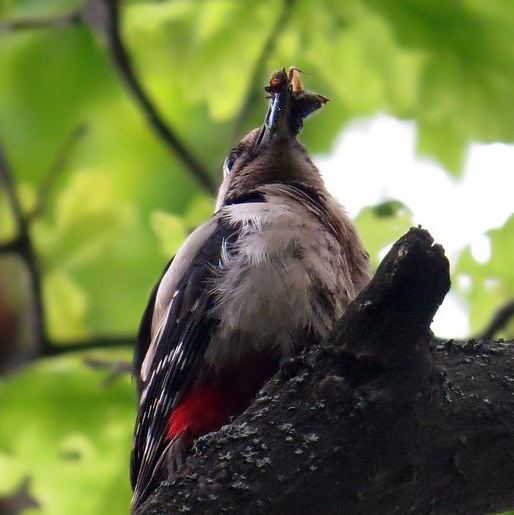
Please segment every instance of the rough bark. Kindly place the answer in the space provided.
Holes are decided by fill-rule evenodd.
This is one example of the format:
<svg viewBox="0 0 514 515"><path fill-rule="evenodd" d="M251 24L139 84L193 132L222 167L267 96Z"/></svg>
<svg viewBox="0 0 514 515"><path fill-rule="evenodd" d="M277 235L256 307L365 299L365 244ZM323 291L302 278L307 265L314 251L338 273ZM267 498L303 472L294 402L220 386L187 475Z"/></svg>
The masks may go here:
<svg viewBox="0 0 514 515"><path fill-rule="evenodd" d="M354 300L328 341L283 364L279 372L260 393L254 404L230 425L200 439L182 471L153 494L139 512L149 514L187 513L210 514L230 513L245 514L451 514L456 513L475 514L499 512L514 507L514 345L510 343L476 342L435 344L428 326L449 288L448 264L443 252L426 231L412 228L389 252L368 287Z"/></svg>

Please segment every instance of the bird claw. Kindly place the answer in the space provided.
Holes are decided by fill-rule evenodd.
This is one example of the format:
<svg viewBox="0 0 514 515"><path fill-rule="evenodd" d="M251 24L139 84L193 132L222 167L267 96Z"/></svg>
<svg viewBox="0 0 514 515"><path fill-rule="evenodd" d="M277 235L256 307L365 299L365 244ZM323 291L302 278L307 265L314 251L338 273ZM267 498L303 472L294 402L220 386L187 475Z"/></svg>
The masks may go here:
<svg viewBox="0 0 514 515"><path fill-rule="evenodd" d="M166 451L167 457L166 463L167 465L168 477L170 477L183 467L188 453L191 448L193 439L188 430L186 430L175 438L170 443Z"/></svg>

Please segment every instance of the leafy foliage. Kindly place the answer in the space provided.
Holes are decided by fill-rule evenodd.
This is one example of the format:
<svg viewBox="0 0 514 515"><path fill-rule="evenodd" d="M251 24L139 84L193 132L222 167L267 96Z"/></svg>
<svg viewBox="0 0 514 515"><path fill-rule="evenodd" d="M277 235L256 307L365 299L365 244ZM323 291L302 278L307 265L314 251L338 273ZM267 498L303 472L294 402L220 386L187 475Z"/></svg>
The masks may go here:
<svg viewBox="0 0 514 515"><path fill-rule="evenodd" d="M313 74L308 87L331 97L331 105L306 126L302 139L311 152L326 152L348 120L381 111L418 121L420 152L437 158L456 178L460 174L465 148L470 141L514 141L514 51L510 41L514 28L514 3L503 0L470 0L463 2L408 0L322 0L264 0L185 2L171 0L151 2L133 0L122 3L122 35L139 76L159 110L213 177L217 178L226 152L242 134L234 134L234 121L243 132L262 123L264 99L261 91L271 70L290 63ZM41 213L31 224L31 233L41 267L44 303L50 335L54 340L134 332L153 282L186 235L211 213L213 202L149 129L144 116L127 93L108 56L105 38L83 24L32 30L0 30L0 135L16 176L16 186L26 212L32 208L68 135L84 122L88 129L51 185ZM6 378L0 387L0 468L9 480L1 485L0 495L14 491L26 475L33 479L31 487L45 514L125 512L128 502L127 463L133 419L133 391L126 378L105 389L101 385L101 374L86 367L79 356L49 359ZM468 248L462 256L454 276L470 275L473 287L461 293L470 303L473 329L481 328L497 306L514 295L511 261L514 223L512 218L503 228L490 232L492 256L487 264L477 264ZM355 222L376 266L380 252L411 225L408 207L391 202L364 208ZM0 4L2 21L49 18L74 11L82 4L73 0L7 0ZM10 241L17 229L4 191L0 191L0 243ZM104 359L117 359L113 352L103 352ZM0 259L0 275L7 272Z"/></svg>
<svg viewBox="0 0 514 515"><path fill-rule="evenodd" d="M389 250L390 245L394 242L412 226L411 215L409 209L399 201L388 201L376 206L363 208L355 220L359 235L362 239L369 254L372 267L376 269L380 261L381 254L385 249Z"/></svg>
<svg viewBox="0 0 514 515"><path fill-rule="evenodd" d="M43 513L74 513L86 515L94 513L126 513L129 494L127 462L131 443L130 427L134 416L134 400L130 379L125 376L108 387L102 386L102 373L85 367L81 355L42 361L0 383L0 403L3 409L0 424L0 469L3 479L0 495L16 489L25 476L31 478L31 493L43 507ZM119 356L126 359L128 352ZM41 513L34 509L29 513Z"/></svg>
<svg viewBox="0 0 514 515"><path fill-rule="evenodd" d="M501 228L488 231L488 235L491 247L491 258L485 263L481 263L475 260L469 247L462 252L454 272L459 292L467 299L470 305L470 320L472 329L476 331L485 326L499 306L503 305L513 298L514 286L514 270L512 266L512 257L514 253L514 215ZM514 338L514 325L512 319L510 324L506 327L501 335L507 338Z"/></svg>

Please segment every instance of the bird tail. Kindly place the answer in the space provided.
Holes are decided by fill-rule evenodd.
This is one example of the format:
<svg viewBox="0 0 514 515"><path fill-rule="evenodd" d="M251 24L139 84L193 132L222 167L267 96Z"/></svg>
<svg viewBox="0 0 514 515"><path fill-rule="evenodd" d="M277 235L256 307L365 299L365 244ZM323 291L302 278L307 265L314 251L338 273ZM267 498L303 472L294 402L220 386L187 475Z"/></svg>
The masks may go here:
<svg viewBox="0 0 514 515"><path fill-rule="evenodd" d="M158 487L160 483L168 479L178 471L184 465L186 457L191 448L193 439L187 430L172 438L167 444L160 456L156 464L151 469L151 463L143 464L139 472L136 484L134 490L131 505L131 513L136 514L141 506L151 493Z"/></svg>

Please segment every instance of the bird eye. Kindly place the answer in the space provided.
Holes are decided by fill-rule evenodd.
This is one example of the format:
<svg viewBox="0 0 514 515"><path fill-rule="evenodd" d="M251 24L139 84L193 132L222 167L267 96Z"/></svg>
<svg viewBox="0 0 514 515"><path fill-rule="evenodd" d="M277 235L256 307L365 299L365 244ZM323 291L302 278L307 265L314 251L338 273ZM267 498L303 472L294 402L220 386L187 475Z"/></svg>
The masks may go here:
<svg viewBox="0 0 514 515"><path fill-rule="evenodd" d="M231 171L235 161L235 159L232 155L228 155L224 162L223 169L224 175L228 175Z"/></svg>

